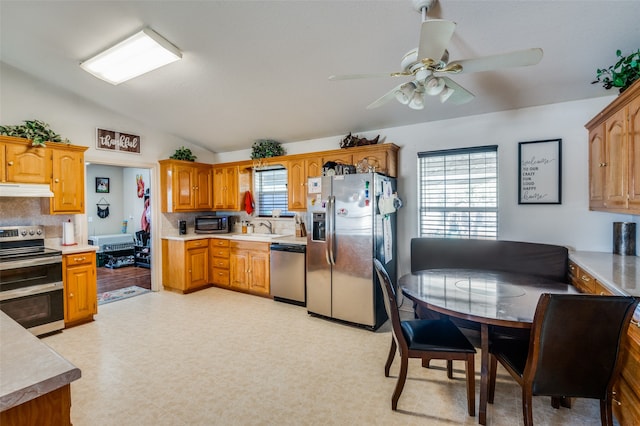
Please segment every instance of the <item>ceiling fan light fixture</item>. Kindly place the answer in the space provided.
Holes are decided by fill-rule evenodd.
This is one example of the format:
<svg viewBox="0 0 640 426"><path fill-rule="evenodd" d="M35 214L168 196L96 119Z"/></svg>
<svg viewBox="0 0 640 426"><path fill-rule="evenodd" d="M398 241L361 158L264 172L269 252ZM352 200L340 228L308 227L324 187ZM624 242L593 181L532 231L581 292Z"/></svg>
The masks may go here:
<svg viewBox="0 0 640 426"><path fill-rule="evenodd" d="M406 105L410 102L412 98L416 88L416 86L412 81L401 86L395 93L396 98L401 104Z"/></svg>
<svg viewBox="0 0 640 426"><path fill-rule="evenodd" d="M98 78L112 84L116 85L178 60L182 58L182 53L167 40L149 28L145 28L137 33L80 64L81 68Z"/></svg>
<svg viewBox="0 0 640 426"><path fill-rule="evenodd" d="M411 109L417 110L421 110L424 109L424 92L420 90L415 90L411 99L408 105Z"/></svg>
<svg viewBox="0 0 640 426"><path fill-rule="evenodd" d="M426 80L424 84L426 93L429 95L434 96L440 94L444 90L445 86L445 82L443 79L433 76L432 76Z"/></svg>

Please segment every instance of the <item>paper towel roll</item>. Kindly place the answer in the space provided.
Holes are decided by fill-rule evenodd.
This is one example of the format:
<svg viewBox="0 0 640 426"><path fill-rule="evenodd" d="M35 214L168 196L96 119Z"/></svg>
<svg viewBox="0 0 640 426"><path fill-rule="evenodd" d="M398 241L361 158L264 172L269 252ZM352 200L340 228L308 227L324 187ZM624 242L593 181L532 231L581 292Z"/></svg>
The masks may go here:
<svg viewBox="0 0 640 426"><path fill-rule="evenodd" d="M69 221L70 222L63 222L63 226L62 245L65 246L75 245L75 234L74 227L73 223Z"/></svg>

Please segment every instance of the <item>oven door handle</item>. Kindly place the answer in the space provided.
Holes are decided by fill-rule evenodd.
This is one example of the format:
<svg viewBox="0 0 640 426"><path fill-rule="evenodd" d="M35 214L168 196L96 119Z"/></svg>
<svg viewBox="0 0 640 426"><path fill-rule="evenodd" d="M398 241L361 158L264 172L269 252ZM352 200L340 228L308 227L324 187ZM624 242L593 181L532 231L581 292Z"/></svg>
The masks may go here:
<svg viewBox="0 0 640 426"><path fill-rule="evenodd" d="M0 301L10 300L28 296L36 295L63 289L63 282L62 281L58 282L32 286L24 288L17 289L0 292Z"/></svg>
<svg viewBox="0 0 640 426"><path fill-rule="evenodd" d="M58 256L51 256L43 258L44 257L11 261L0 263L0 270L10 270L20 268L52 264L61 263L62 261L62 256L60 255Z"/></svg>

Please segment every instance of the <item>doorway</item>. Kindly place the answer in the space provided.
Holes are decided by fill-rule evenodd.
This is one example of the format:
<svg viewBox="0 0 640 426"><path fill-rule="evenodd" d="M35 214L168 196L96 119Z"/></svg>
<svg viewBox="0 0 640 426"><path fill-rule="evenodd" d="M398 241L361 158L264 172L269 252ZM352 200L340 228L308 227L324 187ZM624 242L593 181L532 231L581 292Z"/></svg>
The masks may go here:
<svg viewBox="0 0 640 426"><path fill-rule="evenodd" d="M154 179L156 166L151 164L133 164L127 161L127 165L101 163L91 161L86 163L86 230L89 242L99 247L97 254L97 268L98 298L100 303L122 291L128 292L132 289L139 291L157 290L157 281L154 258L158 257L154 246L158 238L153 238L154 230L152 226L157 216L158 204L153 201L156 190Z"/></svg>

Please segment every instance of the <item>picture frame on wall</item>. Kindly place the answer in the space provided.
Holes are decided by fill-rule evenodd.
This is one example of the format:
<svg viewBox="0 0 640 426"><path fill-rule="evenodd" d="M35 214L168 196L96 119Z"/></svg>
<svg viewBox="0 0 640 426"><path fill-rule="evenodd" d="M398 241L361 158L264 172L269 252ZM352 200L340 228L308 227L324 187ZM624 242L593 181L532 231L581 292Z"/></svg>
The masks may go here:
<svg viewBox="0 0 640 426"><path fill-rule="evenodd" d="M96 177L95 192L98 193L109 193L110 191L109 192L110 179L105 177Z"/></svg>
<svg viewBox="0 0 640 426"><path fill-rule="evenodd" d="M562 139L550 139L537 141L520 142L518 149L519 178L518 193L518 204L561 204L561 143Z"/></svg>

